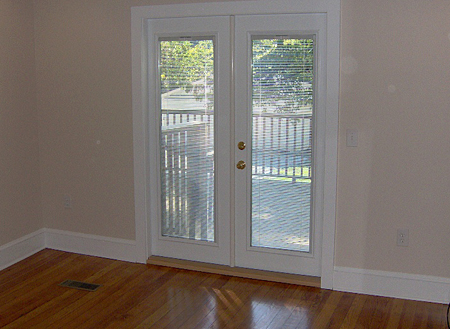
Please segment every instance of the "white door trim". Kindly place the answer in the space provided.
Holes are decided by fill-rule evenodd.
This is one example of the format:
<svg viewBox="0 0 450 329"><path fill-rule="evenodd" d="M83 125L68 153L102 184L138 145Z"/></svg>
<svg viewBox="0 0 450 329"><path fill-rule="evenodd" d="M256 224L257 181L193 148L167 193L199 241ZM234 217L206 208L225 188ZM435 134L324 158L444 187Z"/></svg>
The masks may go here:
<svg viewBox="0 0 450 329"><path fill-rule="evenodd" d="M132 90L134 162L135 206L135 217L137 260L144 263L151 253L148 240L148 226L149 207L154 207L157 201L149 198L148 181L148 172L150 157L148 149L148 135L147 90L146 43L146 20L153 18L167 18L176 17L254 14L313 13L325 13L327 18L327 75L326 108L325 167L323 206L323 222L321 284L323 288L333 289L334 251L336 215L337 146L338 138L339 59L340 27L340 0L305 0L300 2L296 0L288 0L270 1L248 1L190 4L160 5L131 8L132 54Z"/></svg>

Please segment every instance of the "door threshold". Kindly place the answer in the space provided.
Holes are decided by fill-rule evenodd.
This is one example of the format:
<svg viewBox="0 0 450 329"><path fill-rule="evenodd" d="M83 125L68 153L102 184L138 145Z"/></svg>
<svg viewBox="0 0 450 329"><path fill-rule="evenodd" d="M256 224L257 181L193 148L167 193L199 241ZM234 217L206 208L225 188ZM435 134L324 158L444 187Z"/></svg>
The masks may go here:
<svg viewBox="0 0 450 329"><path fill-rule="evenodd" d="M303 275L293 274L252 269L222 265L212 264L201 262L184 260L166 257L156 256L150 256L147 261L147 265L154 265L170 267L188 270L225 275L253 279L268 281L291 284L314 287L321 288L321 281L320 277L307 276Z"/></svg>

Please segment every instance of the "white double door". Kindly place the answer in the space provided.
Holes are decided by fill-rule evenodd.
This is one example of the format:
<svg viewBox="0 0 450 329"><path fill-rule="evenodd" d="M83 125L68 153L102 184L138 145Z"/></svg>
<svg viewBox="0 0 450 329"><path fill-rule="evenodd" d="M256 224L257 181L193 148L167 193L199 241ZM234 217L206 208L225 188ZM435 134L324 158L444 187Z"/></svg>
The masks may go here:
<svg viewBox="0 0 450 329"><path fill-rule="evenodd" d="M150 155L155 161L150 170L150 196L153 200L150 212L150 250L153 255L241 267L319 276L321 260L322 205L323 137L324 88L325 18L320 14L197 17L148 20L148 68Z"/></svg>

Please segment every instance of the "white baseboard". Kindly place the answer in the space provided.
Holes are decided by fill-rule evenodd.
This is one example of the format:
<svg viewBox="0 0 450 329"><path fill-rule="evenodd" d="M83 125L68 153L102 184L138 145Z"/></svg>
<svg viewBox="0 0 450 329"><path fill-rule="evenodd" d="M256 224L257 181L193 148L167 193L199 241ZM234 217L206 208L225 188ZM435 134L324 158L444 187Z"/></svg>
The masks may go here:
<svg viewBox="0 0 450 329"><path fill-rule="evenodd" d="M42 229L13 241L0 247L0 271L32 255L37 252L47 248L76 253L113 259L132 262L138 262L137 257L136 242L133 240L129 240L77 233L66 231L50 229Z"/></svg>
<svg viewBox="0 0 450 329"><path fill-rule="evenodd" d="M114 259L119 260L133 262L137 262L136 242L133 240L129 240L106 237L51 229L45 229L45 247L58 250L88 255Z"/></svg>
<svg viewBox="0 0 450 329"><path fill-rule="evenodd" d="M333 290L373 295L441 303L448 303L450 298L450 278L446 278L393 272L379 271L342 267L335 267L333 274ZM132 262L139 262L137 249L135 241L51 229L42 229L0 247L0 271L26 258L43 249L47 248L76 253Z"/></svg>
<svg viewBox="0 0 450 329"><path fill-rule="evenodd" d="M0 246L0 271L24 259L45 248L45 231L46 230L42 229L22 237L7 244Z"/></svg>
<svg viewBox="0 0 450 329"><path fill-rule="evenodd" d="M448 303L450 298L450 278L446 278L430 276L391 272L359 269L343 267L335 267L333 278L333 289L340 291L350 292L373 295L397 298L416 300L439 303Z"/></svg>

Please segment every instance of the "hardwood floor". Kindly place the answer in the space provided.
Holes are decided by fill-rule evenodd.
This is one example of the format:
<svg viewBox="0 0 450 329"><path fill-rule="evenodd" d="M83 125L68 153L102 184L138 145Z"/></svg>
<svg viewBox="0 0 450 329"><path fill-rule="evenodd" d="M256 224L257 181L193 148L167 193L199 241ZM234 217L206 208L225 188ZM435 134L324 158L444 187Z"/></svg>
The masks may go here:
<svg viewBox="0 0 450 329"><path fill-rule="evenodd" d="M150 265L135 264L69 253L46 249L0 272L0 328L115 328L258 328L437 328L446 329L446 305L337 292L315 288L217 275ZM90 292L57 286L66 279L102 284L96 292Z"/></svg>

